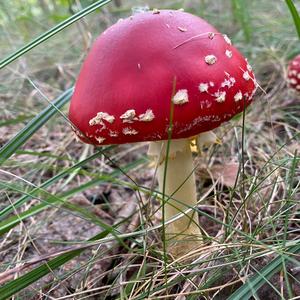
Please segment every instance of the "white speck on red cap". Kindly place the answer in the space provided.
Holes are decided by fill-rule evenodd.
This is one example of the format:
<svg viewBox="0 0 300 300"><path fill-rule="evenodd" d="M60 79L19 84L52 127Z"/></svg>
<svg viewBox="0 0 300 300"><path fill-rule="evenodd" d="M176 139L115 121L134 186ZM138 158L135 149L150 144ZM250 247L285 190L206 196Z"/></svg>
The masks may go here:
<svg viewBox="0 0 300 300"><path fill-rule="evenodd" d="M200 83L199 86L199 90L201 93L206 92L208 92L208 84L206 83Z"/></svg>
<svg viewBox="0 0 300 300"><path fill-rule="evenodd" d="M138 134L138 130L137 132L135 129L128 127L127 127L123 129L122 132L124 135L134 135Z"/></svg>
<svg viewBox="0 0 300 300"><path fill-rule="evenodd" d="M227 44L232 45L232 43L229 37L225 34L223 34L224 39Z"/></svg>
<svg viewBox="0 0 300 300"><path fill-rule="evenodd" d="M133 123L134 120L136 116L136 113L134 109L129 109L131 110L128 110L123 114L119 118L123 120L123 123Z"/></svg>
<svg viewBox="0 0 300 300"><path fill-rule="evenodd" d="M110 130L109 132L109 136L114 137L118 137L118 133L119 132Z"/></svg>
<svg viewBox="0 0 300 300"><path fill-rule="evenodd" d="M212 40L214 38L215 34L216 33L210 32L208 34L208 38Z"/></svg>
<svg viewBox="0 0 300 300"><path fill-rule="evenodd" d="M186 89L182 89L178 91L177 92L174 96L172 100L173 103L177 105L178 104L183 104L189 102L188 95L188 91Z"/></svg>
<svg viewBox="0 0 300 300"><path fill-rule="evenodd" d="M232 51L231 51L227 49L225 52L226 56L229 58L233 57L232 56Z"/></svg>
<svg viewBox="0 0 300 300"><path fill-rule="evenodd" d="M226 96L226 92L224 91L219 91L214 94L216 98L216 101L220 103L225 102Z"/></svg>
<svg viewBox="0 0 300 300"><path fill-rule="evenodd" d="M102 137L95 137L95 138L99 144L103 143L104 142L106 138Z"/></svg>
<svg viewBox="0 0 300 300"><path fill-rule="evenodd" d="M186 28L178 26L177 29L182 32L186 32L188 30Z"/></svg>
<svg viewBox="0 0 300 300"><path fill-rule="evenodd" d="M103 120L104 120L110 123L113 123L115 119L115 117L105 112L98 112L96 116L91 119L90 118L89 125L91 126L100 124L101 125L103 124Z"/></svg>
<svg viewBox="0 0 300 300"><path fill-rule="evenodd" d="M245 71L243 74L243 78L248 81L251 77L250 76L248 72L249 71Z"/></svg>
<svg viewBox="0 0 300 300"><path fill-rule="evenodd" d="M205 56L205 61L208 65L212 65L216 63L217 59L215 55L209 55Z"/></svg>
<svg viewBox="0 0 300 300"><path fill-rule="evenodd" d="M234 99L237 103L239 101L242 100L243 96L241 91L239 91L239 92L235 94Z"/></svg>
<svg viewBox="0 0 300 300"><path fill-rule="evenodd" d="M155 116L152 110L151 109L147 109L145 113L139 115L139 121L148 122L152 121L155 117Z"/></svg>

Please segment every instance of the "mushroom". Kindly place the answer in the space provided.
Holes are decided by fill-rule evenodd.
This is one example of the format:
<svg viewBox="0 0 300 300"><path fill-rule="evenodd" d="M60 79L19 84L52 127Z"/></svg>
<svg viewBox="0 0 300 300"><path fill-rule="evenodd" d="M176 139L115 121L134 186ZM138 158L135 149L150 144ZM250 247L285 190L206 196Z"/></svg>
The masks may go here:
<svg viewBox="0 0 300 300"><path fill-rule="evenodd" d="M199 17L180 11L164 10L149 12L144 12L123 20L108 28L95 42L82 67L71 102L69 118L77 128L76 133L82 141L96 145L119 144L150 141L149 155L153 156L158 164L157 176L160 191L165 194L165 221L177 216L166 228L166 239L168 252L178 257L204 244L197 215L194 209L197 205L196 188L193 161L190 145L191 138L197 137L198 146L216 141L215 135L210 131L242 111L251 103L256 87L255 77L247 61L231 43L230 39ZM184 213L188 208L190 212Z"/></svg>
<svg viewBox="0 0 300 300"><path fill-rule="evenodd" d="M288 66L287 75L289 87L299 92L300 90L300 54L299 54L290 62Z"/></svg>

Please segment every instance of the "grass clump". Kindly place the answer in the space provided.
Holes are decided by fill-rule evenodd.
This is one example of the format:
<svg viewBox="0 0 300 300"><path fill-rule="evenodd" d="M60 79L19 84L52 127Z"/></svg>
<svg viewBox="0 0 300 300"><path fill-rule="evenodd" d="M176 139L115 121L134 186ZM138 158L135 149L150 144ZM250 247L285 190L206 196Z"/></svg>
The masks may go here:
<svg viewBox="0 0 300 300"><path fill-rule="evenodd" d="M196 208L201 225L204 229L206 245L190 254L189 264L183 259L173 260L162 251L159 203L154 174L148 167L145 144L98 149L76 142L66 115L67 106L80 65L94 38L107 27L120 18L130 15L132 6L145 6L144 1L122 1L120 6L104 1L33 1L23 4L1 2L0 37L1 41L0 102L1 109L0 132L0 185L1 193L0 214L0 300L14 296L20 299L32 299L39 296L60 299L185 299L296 299L300 294L299 237L300 223L299 200L299 152L300 96L286 88L286 62L294 55L300 53L298 36L291 28L298 29L297 3L292 1L252 1L243 6L244 1L151 1L151 7L166 8L183 8L206 19L221 31L230 35L236 45L252 64L260 86L255 102L244 117L237 118L217 132L223 143L206 150L201 157L196 157L198 182L200 205Z"/></svg>

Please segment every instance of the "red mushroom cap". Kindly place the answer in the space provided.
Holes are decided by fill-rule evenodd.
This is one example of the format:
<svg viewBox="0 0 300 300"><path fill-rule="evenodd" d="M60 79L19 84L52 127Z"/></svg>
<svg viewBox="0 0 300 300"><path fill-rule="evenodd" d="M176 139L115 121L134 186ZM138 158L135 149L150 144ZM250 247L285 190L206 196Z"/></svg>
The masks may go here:
<svg viewBox="0 0 300 300"><path fill-rule="evenodd" d="M181 11L164 10L140 13L117 23L101 34L94 44L82 67L71 102L69 118L77 128L76 133L86 142L101 145L144 141L167 140L170 119L171 97L174 107L172 139L186 138L215 128L243 110L251 101L256 88L255 78L251 68L247 61L232 44L228 37L219 33L216 29L199 17ZM175 96L172 89L176 78Z"/></svg>
<svg viewBox="0 0 300 300"><path fill-rule="evenodd" d="M289 63L288 68L287 74L288 78L289 87L298 91L300 91L300 54L297 56Z"/></svg>

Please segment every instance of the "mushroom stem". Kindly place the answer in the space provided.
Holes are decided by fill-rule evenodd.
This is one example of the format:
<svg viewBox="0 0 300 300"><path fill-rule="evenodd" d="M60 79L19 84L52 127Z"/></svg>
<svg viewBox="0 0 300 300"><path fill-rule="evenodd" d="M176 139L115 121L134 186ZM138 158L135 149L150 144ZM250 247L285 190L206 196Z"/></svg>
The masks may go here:
<svg viewBox="0 0 300 300"><path fill-rule="evenodd" d="M188 209L197 206L197 201L195 179L192 154L190 147L189 139L182 139L178 140L171 140L167 161L166 154L167 141L155 142L151 142L148 154L155 157L158 163L157 176L159 184L159 188L160 192L164 192L165 220L166 221L172 218L176 215L184 212ZM200 246L202 243L201 233L198 219L198 215L196 211L192 210L166 226L165 233L168 251L175 257L179 257Z"/></svg>

